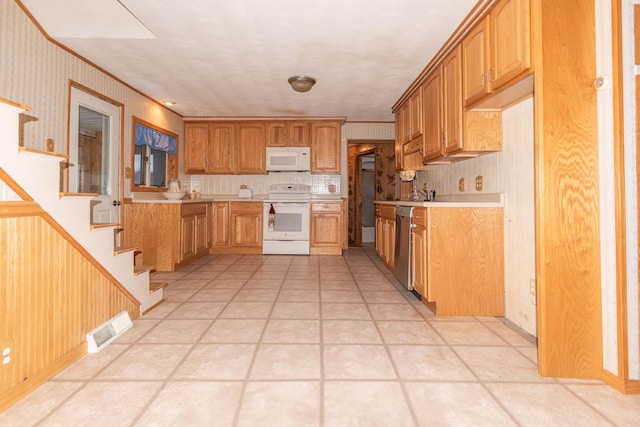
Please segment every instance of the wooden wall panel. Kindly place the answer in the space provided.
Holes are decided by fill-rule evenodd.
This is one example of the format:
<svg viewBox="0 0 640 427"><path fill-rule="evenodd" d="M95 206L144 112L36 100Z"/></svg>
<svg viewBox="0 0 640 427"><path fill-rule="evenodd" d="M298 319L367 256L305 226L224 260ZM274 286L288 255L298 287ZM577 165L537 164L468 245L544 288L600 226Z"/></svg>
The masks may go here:
<svg viewBox="0 0 640 427"><path fill-rule="evenodd" d="M602 332L599 236L599 172L596 95L592 84L596 75L595 44L595 18L594 1L588 0L566 2L551 0L533 0L532 11L538 18L534 41L536 71L535 82L536 155L536 207L538 302L538 360L540 374L547 376L586 378L600 378L602 370Z"/></svg>
<svg viewBox="0 0 640 427"><path fill-rule="evenodd" d="M635 63L636 65L640 64L640 4L636 4L634 7L634 36L635 58Z"/></svg>
<svg viewBox="0 0 640 427"><path fill-rule="evenodd" d="M427 256L428 260L427 275L427 283L431 300L436 302L438 315L451 316L469 315L488 316L504 316L504 229L502 208L429 208L428 219ZM464 268L452 268L452 265L459 266L467 266Z"/></svg>
<svg viewBox="0 0 640 427"><path fill-rule="evenodd" d="M179 258L181 204L126 203L124 207L124 244L138 247L143 253L137 257L141 259L142 265L153 266L159 271L174 271L174 264Z"/></svg>
<svg viewBox="0 0 640 427"><path fill-rule="evenodd" d="M11 347L12 363L0 369L0 411L86 352L85 334L123 310L128 311L133 319L139 316L139 306L120 290L50 225L41 216L11 217L5 211L0 218L0 342Z"/></svg>

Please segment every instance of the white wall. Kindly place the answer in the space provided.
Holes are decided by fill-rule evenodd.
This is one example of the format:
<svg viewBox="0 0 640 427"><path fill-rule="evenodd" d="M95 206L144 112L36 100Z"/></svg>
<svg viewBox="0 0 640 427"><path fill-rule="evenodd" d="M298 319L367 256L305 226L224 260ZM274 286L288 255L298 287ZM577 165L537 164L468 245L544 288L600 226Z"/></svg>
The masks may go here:
<svg viewBox="0 0 640 427"><path fill-rule="evenodd" d="M505 223L505 317L532 335L536 336L536 313L535 296L530 293L530 281L535 278L535 230L533 132L533 99L530 98L503 111L502 122L503 151L447 165L428 166L426 171L418 171L416 175L418 188L422 189L425 183L429 189L435 189L438 194L458 194L458 180L463 177L466 182L466 190L464 194L481 194L475 190L475 178L479 175L483 176L483 193L505 193L504 219Z"/></svg>
<svg viewBox="0 0 640 427"><path fill-rule="evenodd" d="M623 50L624 108L624 122L625 188L626 218L626 256L627 313L629 349L629 378L634 379L640 379L640 330L638 269L638 229L637 170L638 154L636 150L638 126L636 122L636 91L635 82L636 76L640 76L640 65L634 64L634 15L633 10L634 4L640 4L640 0L627 0L622 2L623 38Z"/></svg>
<svg viewBox="0 0 640 427"><path fill-rule="evenodd" d="M45 150L46 139L50 138L54 140L56 153L67 153L68 94L69 79L79 83L124 105L124 164L131 167L132 127L132 119L133 115L179 135L179 155L182 159L183 123L182 118L130 88L50 42L45 38L13 0L0 0L0 97L33 108L28 114L38 119L24 125L24 145L31 148ZM125 182L125 196L129 194L131 184L128 178Z"/></svg>
<svg viewBox="0 0 640 427"><path fill-rule="evenodd" d="M21 201L22 199L7 185L2 181L0 179L0 201Z"/></svg>

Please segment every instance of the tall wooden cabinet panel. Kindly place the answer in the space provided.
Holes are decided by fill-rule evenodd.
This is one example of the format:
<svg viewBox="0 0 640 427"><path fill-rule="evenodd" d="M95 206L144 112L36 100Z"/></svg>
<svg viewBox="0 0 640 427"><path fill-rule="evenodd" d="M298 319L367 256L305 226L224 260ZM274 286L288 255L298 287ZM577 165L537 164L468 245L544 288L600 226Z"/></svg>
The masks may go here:
<svg viewBox="0 0 640 427"><path fill-rule="evenodd" d="M459 44L442 62L443 82L443 128L444 132L443 145L443 152L445 155L454 153L463 149L462 120L462 92L461 88L462 84L461 67L461 48Z"/></svg>
<svg viewBox="0 0 640 427"><path fill-rule="evenodd" d="M422 93L424 120L424 128L423 139L424 143L423 150L423 162L425 162L442 157L442 144L443 130L442 113L443 109L442 90L442 67L438 65L428 77L422 87Z"/></svg>
<svg viewBox="0 0 640 427"><path fill-rule="evenodd" d="M189 123L185 125L185 141L186 141L184 149L184 168L186 173L205 173L207 168L207 158L206 153L209 142L209 125L205 123Z"/></svg>
<svg viewBox="0 0 640 427"><path fill-rule="evenodd" d="M266 131L264 123L240 123L238 126L238 135L235 156L235 172L239 174L257 174L266 173Z"/></svg>
<svg viewBox="0 0 640 427"><path fill-rule="evenodd" d="M207 253L210 245L209 232L209 220L206 214L203 216L196 216L195 221L195 247L196 253Z"/></svg>
<svg viewBox="0 0 640 427"><path fill-rule="evenodd" d="M330 123L319 122L311 124L311 173L340 173L341 132L340 123Z"/></svg>
<svg viewBox="0 0 640 427"><path fill-rule="evenodd" d="M420 294L424 299L428 299L427 274L427 229L426 225L427 213L427 209L418 207L414 209L412 222L416 225L411 230L413 242L412 261L411 265L413 270L412 274L414 290Z"/></svg>
<svg viewBox="0 0 640 427"><path fill-rule="evenodd" d="M213 202L211 209L211 222L210 231L211 247L222 247L229 246L229 202Z"/></svg>
<svg viewBox="0 0 640 427"><path fill-rule="evenodd" d="M192 215L191 217L181 218L180 226L181 228L180 253L179 260L180 262L191 257L195 256L196 252L195 239L195 228L196 218Z"/></svg>
<svg viewBox="0 0 640 427"><path fill-rule="evenodd" d="M393 271L395 254L395 206L389 205L376 205L376 252L389 269Z"/></svg>
<svg viewBox="0 0 640 427"><path fill-rule="evenodd" d="M235 124L231 123L209 123L209 143L206 151L207 163L206 172L218 174L230 174L234 172L234 164L233 164L235 140Z"/></svg>

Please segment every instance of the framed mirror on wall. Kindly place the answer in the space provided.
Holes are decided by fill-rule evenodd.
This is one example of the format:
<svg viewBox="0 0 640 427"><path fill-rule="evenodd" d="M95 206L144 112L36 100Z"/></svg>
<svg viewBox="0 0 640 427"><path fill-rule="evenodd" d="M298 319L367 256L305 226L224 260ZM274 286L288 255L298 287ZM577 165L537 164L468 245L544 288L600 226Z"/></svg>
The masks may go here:
<svg viewBox="0 0 640 427"><path fill-rule="evenodd" d="M131 177L132 181L132 191L166 191L170 179L177 178L178 170L178 135L147 122L133 115L132 138L133 173Z"/></svg>

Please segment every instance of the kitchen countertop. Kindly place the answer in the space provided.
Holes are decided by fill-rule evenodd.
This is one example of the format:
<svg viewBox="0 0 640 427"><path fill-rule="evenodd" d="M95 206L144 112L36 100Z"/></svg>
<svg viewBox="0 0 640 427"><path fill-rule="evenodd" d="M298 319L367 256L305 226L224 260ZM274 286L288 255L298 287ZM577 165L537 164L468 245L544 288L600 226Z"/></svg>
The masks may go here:
<svg viewBox="0 0 640 427"><path fill-rule="evenodd" d="M483 207L504 207L504 193L490 193L488 194L483 194L461 195L457 194L447 195L437 195L435 202L429 201L375 201L376 204L400 206L444 208L463 208L468 207L472 208Z"/></svg>
<svg viewBox="0 0 640 427"><path fill-rule="evenodd" d="M202 194L200 199L191 200L187 195L184 199L178 200L173 200L165 199L160 193L136 193L132 195L132 203L151 203L178 204L191 203L236 201L245 202L262 202L269 197L267 194L256 194L251 198L240 198L235 194ZM311 202L330 201L341 201L341 196L338 194L315 194L311 196Z"/></svg>

